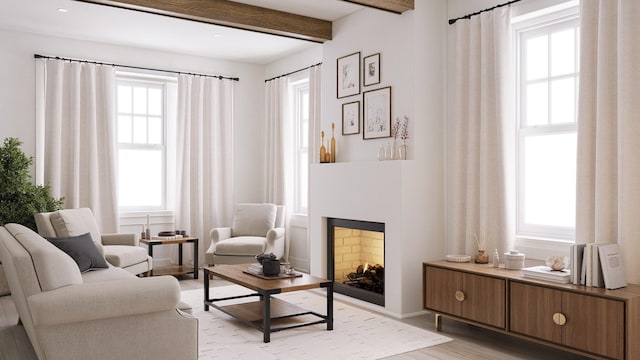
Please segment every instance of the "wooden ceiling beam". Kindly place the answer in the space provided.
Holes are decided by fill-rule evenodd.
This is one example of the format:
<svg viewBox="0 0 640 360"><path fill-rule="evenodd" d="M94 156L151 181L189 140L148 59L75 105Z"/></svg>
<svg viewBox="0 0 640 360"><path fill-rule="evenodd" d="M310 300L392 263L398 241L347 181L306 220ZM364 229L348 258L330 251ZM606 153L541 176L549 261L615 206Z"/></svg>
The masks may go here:
<svg viewBox="0 0 640 360"><path fill-rule="evenodd" d="M190 20L270 34L278 35L321 43L332 39L332 23L328 21L265 8L224 0L76 0L83 2L105 5Z"/></svg>
<svg viewBox="0 0 640 360"><path fill-rule="evenodd" d="M414 10L414 0L342 0L344 1L365 6L375 8L400 14L408 10Z"/></svg>

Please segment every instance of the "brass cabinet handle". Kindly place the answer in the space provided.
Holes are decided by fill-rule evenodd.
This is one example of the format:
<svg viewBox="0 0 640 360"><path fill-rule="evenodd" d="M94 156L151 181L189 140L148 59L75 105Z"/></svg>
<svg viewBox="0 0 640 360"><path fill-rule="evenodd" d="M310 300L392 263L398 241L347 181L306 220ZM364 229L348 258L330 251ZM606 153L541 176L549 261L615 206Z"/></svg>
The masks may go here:
<svg viewBox="0 0 640 360"><path fill-rule="evenodd" d="M558 312L553 314L553 320L555 324L561 326L565 325L567 320L565 315L561 313Z"/></svg>
<svg viewBox="0 0 640 360"><path fill-rule="evenodd" d="M459 290L455 292L455 297L457 301L461 302L465 300L465 294L460 290Z"/></svg>

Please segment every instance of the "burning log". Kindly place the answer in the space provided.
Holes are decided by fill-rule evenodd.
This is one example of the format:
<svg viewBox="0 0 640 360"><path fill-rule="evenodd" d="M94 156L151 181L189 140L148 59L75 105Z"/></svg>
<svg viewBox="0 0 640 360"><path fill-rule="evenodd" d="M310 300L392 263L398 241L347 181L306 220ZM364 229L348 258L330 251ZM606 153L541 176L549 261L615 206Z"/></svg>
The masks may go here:
<svg viewBox="0 0 640 360"><path fill-rule="evenodd" d="M384 294L384 267L379 264L372 266L365 264L357 267L355 272L352 272L347 275L348 280L344 282L344 284L371 291L382 294Z"/></svg>

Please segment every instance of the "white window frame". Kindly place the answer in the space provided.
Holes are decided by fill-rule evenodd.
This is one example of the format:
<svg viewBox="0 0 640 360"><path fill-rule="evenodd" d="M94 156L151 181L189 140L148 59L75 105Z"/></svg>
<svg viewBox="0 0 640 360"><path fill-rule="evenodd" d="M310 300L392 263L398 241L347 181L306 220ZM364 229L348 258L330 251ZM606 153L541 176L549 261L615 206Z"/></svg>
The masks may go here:
<svg viewBox="0 0 640 360"><path fill-rule="evenodd" d="M522 99L526 94L525 90L527 83L520 81L522 73L526 70L523 64L521 44L521 38L534 36L544 33L553 32L575 26L578 30L576 35L579 43L579 6L578 1L570 1L563 4L520 16L512 20L512 25L516 50L515 63L517 83L516 108L517 128L517 153L516 182L518 190L516 194L516 247L527 252L531 258L543 259L551 251L563 253L567 249L567 243L575 242L575 226L570 228L525 224L522 210L523 191L525 186L521 186L523 180L522 175L524 167L524 153L520 149L527 137L554 134L577 133L577 97L579 74L579 61L578 42L576 45L576 94L574 107L575 111L576 121L572 123L554 124L541 126L523 127L524 120L521 115L526 113ZM550 76L544 79L548 81L567 76L554 77Z"/></svg>
<svg viewBox="0 0 640 360"><path fill-rule="evenodd" d="M170 190L175 182L169 175L175 172L175 159L170 155L175 152L175 144L167 135L175 130L175 121L171 122L171 118L175 116L175 106L170 105L171 92L175 98L175 89L177 85L176 77L124 71L117 71L116 76L116 86L123 84L129 86L143 86L149 88L157 88L161 89L163 98L162 121L162 140L161 144L148 144L120 143L116 137L117 154L119 155L119 150L123 149L132 150L160 150L162 155L162 173L161 204L157 206L125 206L117 205L121 214L140 212L149 212L172 211L174 204L174 196ZM116 122L116 130L119 125ZM143 173L138 175L145 176ZM116 115L120 115L119 111Z"/></svg>

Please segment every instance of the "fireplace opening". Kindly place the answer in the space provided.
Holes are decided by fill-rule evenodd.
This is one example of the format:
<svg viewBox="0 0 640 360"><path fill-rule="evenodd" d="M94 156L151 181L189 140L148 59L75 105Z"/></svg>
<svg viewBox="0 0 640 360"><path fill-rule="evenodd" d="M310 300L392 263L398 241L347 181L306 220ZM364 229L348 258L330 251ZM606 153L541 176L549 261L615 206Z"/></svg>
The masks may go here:
<svg viewBox="0 0 640 360"><path fill-rule="evenodd" d="M349 296L378 305L384 306L384 298L385 274L384 263L385 225L382 223L345 219L327 218L327 228L328 262L327 266L329 279L334 280L334 291Z"/></svg>

